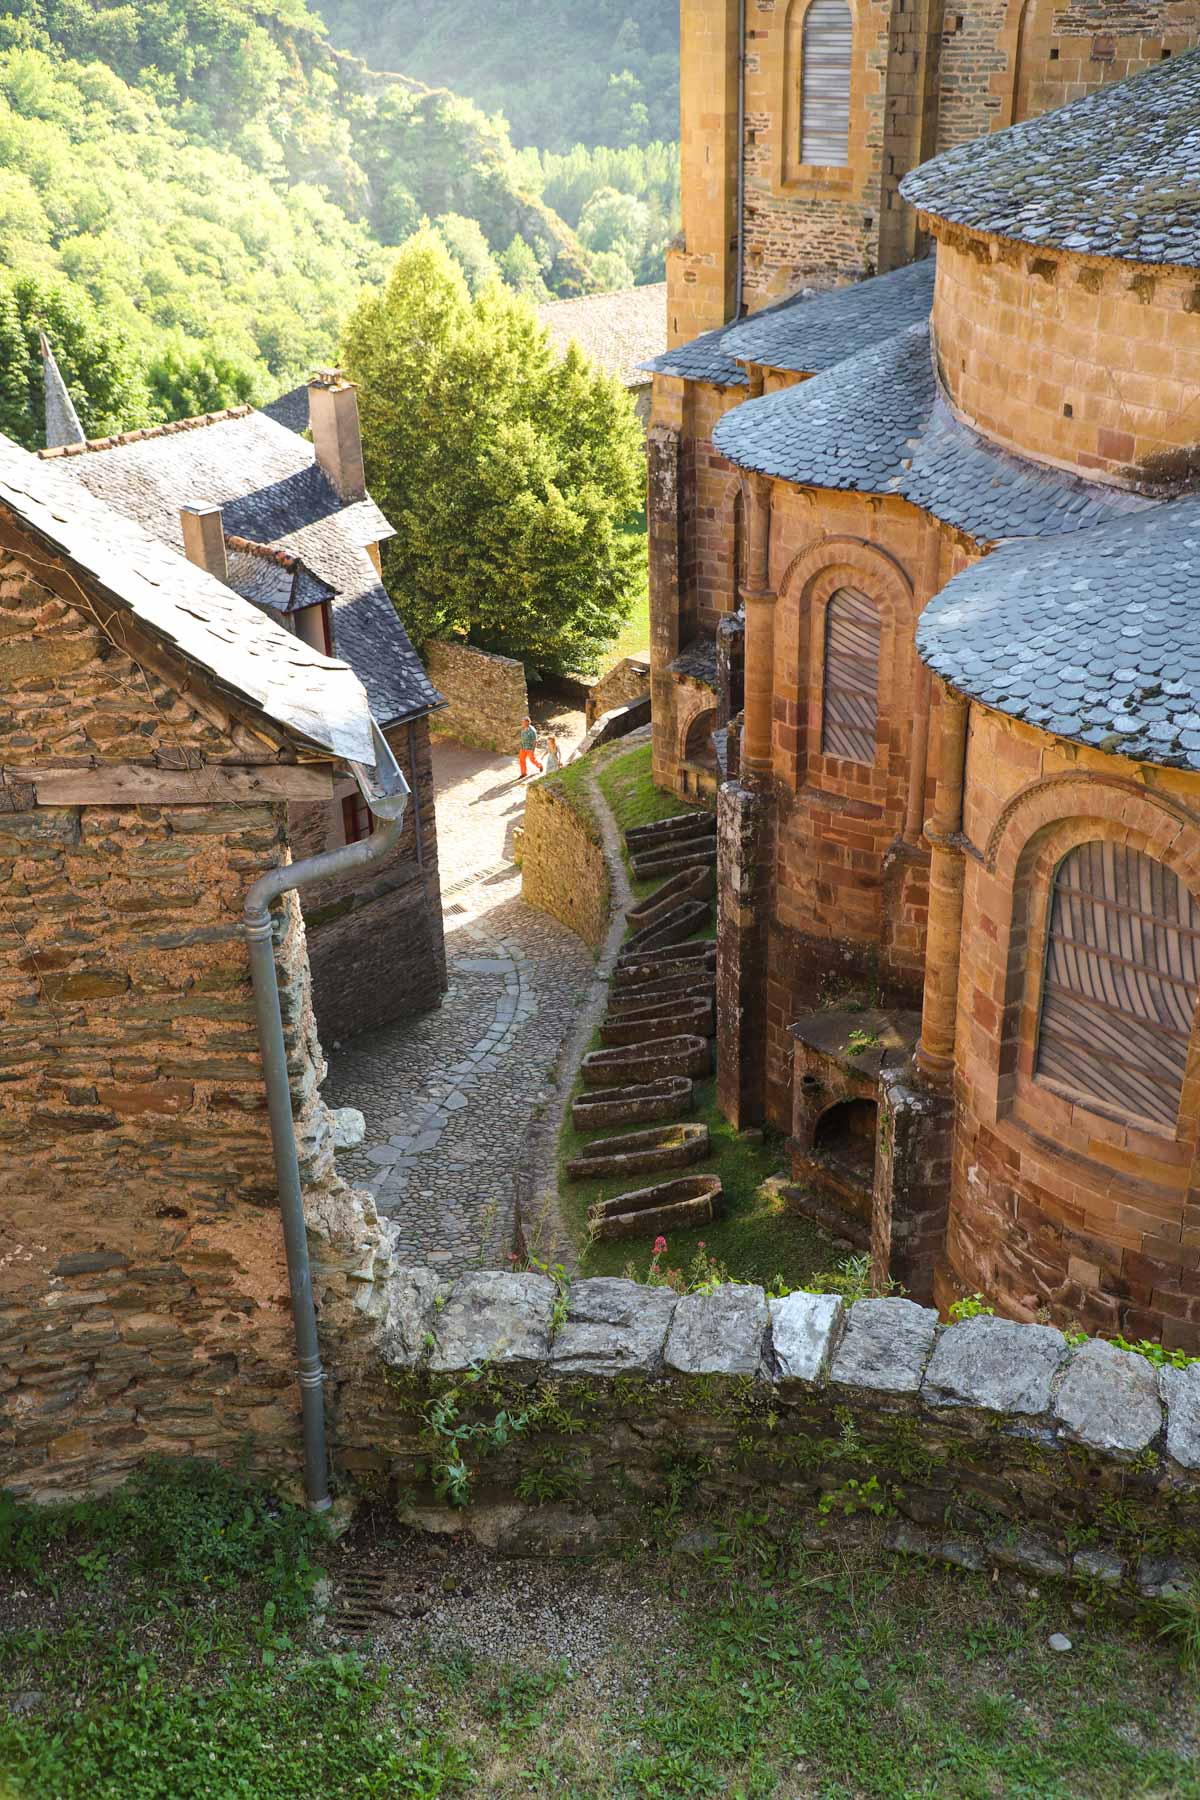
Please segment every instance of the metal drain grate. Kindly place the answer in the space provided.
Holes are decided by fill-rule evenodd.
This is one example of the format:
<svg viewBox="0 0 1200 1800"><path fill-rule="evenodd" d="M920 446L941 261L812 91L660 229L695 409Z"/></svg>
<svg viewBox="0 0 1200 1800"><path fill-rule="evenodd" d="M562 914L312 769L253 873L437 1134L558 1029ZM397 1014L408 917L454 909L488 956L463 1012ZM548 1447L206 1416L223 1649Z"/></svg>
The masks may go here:
<svg viewBox="0 0 1200 1800"><path fill-rule="evenodd" d="M384 1580L381 1574L366 1571L348 1574L341 1583L338 1609L333 1620L334 1628L344 1635L362 1635L374 1629L380 1617L391 1617L405 1622L425 1609L418 1606L412 1613L403 1611L388 1601L384 1591Z"/></svg>

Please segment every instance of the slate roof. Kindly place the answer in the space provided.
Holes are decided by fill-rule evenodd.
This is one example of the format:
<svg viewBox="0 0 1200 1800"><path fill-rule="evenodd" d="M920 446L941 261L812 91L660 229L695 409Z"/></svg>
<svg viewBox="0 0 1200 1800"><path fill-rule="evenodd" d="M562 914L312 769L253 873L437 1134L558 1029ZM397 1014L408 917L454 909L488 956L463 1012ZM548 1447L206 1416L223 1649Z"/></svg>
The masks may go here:
<svg viewBox="0 0 1200 1800"><path fill-rule="evenodd" d="M362 683L346 664L317 653L231 589L163 544L160 537L108 506L67 475L63 462L41 460L0 436L0 505L118 608L127 608L154 637L175 649L220 688L257 709L284 731L342 759L375 764L369 707Z"/></svg>
<svg viewBox="0 0 1200 1800"><path fill-rule="evenodd" d="M988 706L1057 735L1148 762L1200 770L1200 505L1199 495L1161 504L1137 515L1073 535L1002 547L950 581L926 606L916 630L917 651L932 669L956 688Z"/></svg>
<svg viewBox="0 0 1200 1800"><path fill-rule="evenodd" d="M45 442L49 447L84 442L86 437L72 398L66 386L47 338L43 332L40 336L40 347L43 369Z"/></svg>
<svg viewBox="0 0 1200 1800"><path fill-rule="evenodd" d="M284 613L301 610L313 605L332 602L336 590L309 571L301 560L282 551L236 536L226 535L228 586L251 602Z"/></svg>
<svg viewBox="0 0 1200 1800"><path fill-rule="evenodd" d="M335 648L361 678L377 720L386 727L441 705L365 549L394 534L371 499L345 505L315 461L313 446L261 412L247 407L48 453L73 480L174 549L183 549L179 510L186 505L219 505L225 533L290 552L336 593L331 612Z"/></svg>
<svg viewBox="0 0 1200 1800"><path fill-rule="evenodd" d="M721 348L731 357L785 372L815 373L890 336L905 327L927 320L932 304L935 264L931 257L891 272L804 298L802 303L768 309L727 327Z"/></svg>
<svg viewBox="0 0 1200 1800"><path fill-rule="evenodd" d="M669 665L669 670L673 673L696 680L716 691L718 679L717 652L715 639L705 636L699 636L686 646Z"/></svg>
<svg viewBox="0 0 1200 1800"><path fill-rule="evenodd" d="M288 391L260 408L266 415L300 436L309 429L309 386L305 383Z"/></svg>
<svg viewBox="0 0 1200 1800"><path fill-rule="evenodd" d="M1070 531L1149 506L1145 499L1010 455L956 420L937 390L927 325L914 325L798 385L749 401L726 414L713 430L714 447L736 465L803 486L900 495L981 542Z"/></svg>
<svg viewBox="0 0 1200 1800"><path fill-rule="evenodd" d="M663 282L614 292L548 302L537 307L540 323L546 328L556 349L563 355L574 341L588 358L628 388L646 387L649 378L643 364L663 351L667 335L667 284Z"/></svg>
<svg viewBox="0 0 1200 1800"><path fill-rule="evenodd" d="M1033 120L951 149L906 175L901 184L902 196L917 208L957 224L1031 244L1145 263L1200 267L1200 50L1191 50Z"/></svg>
<svg viewBox="0 0 1200 1800"><path fill-rule="evenodd" d="M689 344L676 347L644 363L641 367L649 374L657 373L689 379L723 387L748 386L748 376L724 349L724 342L730 327L720 327L700 335Z"/></svg>

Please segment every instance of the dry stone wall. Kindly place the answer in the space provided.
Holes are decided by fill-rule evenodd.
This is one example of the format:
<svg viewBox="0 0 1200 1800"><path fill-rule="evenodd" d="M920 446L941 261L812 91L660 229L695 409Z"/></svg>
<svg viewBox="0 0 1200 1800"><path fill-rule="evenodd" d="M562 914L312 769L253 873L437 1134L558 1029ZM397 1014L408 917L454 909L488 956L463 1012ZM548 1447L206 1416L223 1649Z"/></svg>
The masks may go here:
<svg viewBox="0 0 1200 1800"><path fill-rule="evenodd" d="M596 949L606 940L610 911L610 888L602 843L596 822L574 804L553 776L531 782L527 790L522 848L522 898L565 924L589 945Z"/></svg>
<svg viewBox="0 0 1200 1800"><path fill-rule="evenodd" d="M433 729L471 746L516 756L522 719L530 712L524 666L517 660L484 652L460 642L432 641L425 646L425 661L430 678L447 701L447 706L430 716Z"/></svg>
<svg viewBox="0 0 1200 1800"><path fill-rule="evenodd" d="M847 1308L837 1296L795 1293L779 1300L748 1284L687 1296L610 1277L576 1282L564 1293L539 1274L472 1273L446 1285L429 1269L397 1274L379 1340L389 1382L342 1391L335 1422L343 1469L400 1501L413 1521L432 1530L464 1530L512 1552L594 1548L644 1532L648 1509L686 1490L685 1514L759 1510L774 1531L863 1512L884 1514L894 1546L980 1568L1004 1565L1162 1596L1196 1580L1200 1486L1200 1365L1161 1371L1099 1339L1073 1344L1055 1329L982 1316L943 1328L936 1313L903 1299L863 1300ZM426 1419L432 1397L456 1391L462 1423L492 1421L500 1405L522 1422L507 1444L476 1455L471 1505L460 1511L439 1502L436 1477L445 1451Z"/></svg>
<svg viewBox="0 0 1200 1800"><path fill-rule="evenodd" d="M283 802L228 804L212 798L215 765L250 748L207 701L202 712L154 670L118 650L98 621L45 589L16 557L0 560L0 1292L0 1484L41 1499L108 1485L150 1454L207 1456L280 1472L296 1466L299 1449L291 1312L247 957L238 929L246 889L288 854ZM293 897L276 908L277 958L297 1136L327 1340L355 1344L388 1259L379 1221L336 1177L299 910ZM195 771L192 799L171 804L38 806L37 766L101 770L107 761L143 763L150 772Z"/></svg>
<svg viewBox="0 0 1200 1800"><path fill-rule="evenodd" d="M605 713L649 694L650 686L650 665L648 657L627 657L622 659L597 680L588 692L585 716L586 727L590 730Z"/></svg>

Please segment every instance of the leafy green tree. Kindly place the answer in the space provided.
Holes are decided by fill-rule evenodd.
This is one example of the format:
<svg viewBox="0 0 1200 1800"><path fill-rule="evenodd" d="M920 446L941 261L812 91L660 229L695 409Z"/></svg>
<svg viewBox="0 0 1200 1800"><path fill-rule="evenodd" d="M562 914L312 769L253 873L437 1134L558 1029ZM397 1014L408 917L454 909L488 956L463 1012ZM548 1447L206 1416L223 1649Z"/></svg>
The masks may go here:
<svg viewBox="0 0 1200 1800"><path fill-rule="evenodd" d="M471 295L477 295L490 283L500 279L501 271L489 248L487 240L478 222L457 213L447 213L434 221L434 229L465 276Z"/></svg>
<svg viewBox="0 0 1200 1800"><path fill-rule="evenodd" d="M418 644L438 635L464 635L481 648L519 657L542 671L587 670L619 629L638 581L638 548L620 527L640 501L644 468L640 428L628 398L617 382L590 367L576 351L558 362L527 301L495 285L475 299L437 233L424 229L401 250L385 290L363 298L345 330L341 360L359 386L365 457L373 491L397 531L384 550L384 572L402 617Z"/></svg>
<svg viewBox="0 0 1200 1800"><path fill-rule="evenodd" d="M188 418L234 405L258 402L263 397L262 385L255 370L211 345L193 347L182 339L167 344L150 360L146 373L154 414L164 420Z"/></svg>
<svg viewBox="0 0 1200 1800"><path fill-rule="evenodd" d="M500 271L506 284L514 291L535 302L548 300L549 295L535 251L522 237L515 235L499 259Z"/></svg>
<svg viewBox="0 0 1200 1800"><path fill-rule="evenodd" d="M124 336L104 323L86 297L60 281L23 274L0 286L0 431L32 450L44 445L44 393L40 335L46 333L86 434L100 436L145 424L156 416L138 357Z"/></svg>

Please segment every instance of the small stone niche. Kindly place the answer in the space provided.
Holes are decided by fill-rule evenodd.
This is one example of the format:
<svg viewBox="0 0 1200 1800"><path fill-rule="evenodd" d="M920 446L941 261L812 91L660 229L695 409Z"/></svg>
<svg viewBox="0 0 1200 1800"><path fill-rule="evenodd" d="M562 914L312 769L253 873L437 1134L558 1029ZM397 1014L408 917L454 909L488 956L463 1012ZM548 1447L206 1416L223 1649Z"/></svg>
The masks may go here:
<svg viewBox="0 0 1200 1800"><path fill-rule="evenodd" d="M914 1074L912 1060L920 1029L919 1012L874 1010L812 1012L793 1023L794 1052L792 1182L782 1193L790 1209L809 1217L858 1250L871 1251L873 1278L882 1292L889 1277L901 1283L909 1295L924 1302L931 1296L934 1266L945 1228L949 1189L951 1103L948 1096L932 1093Z"/></svg>

